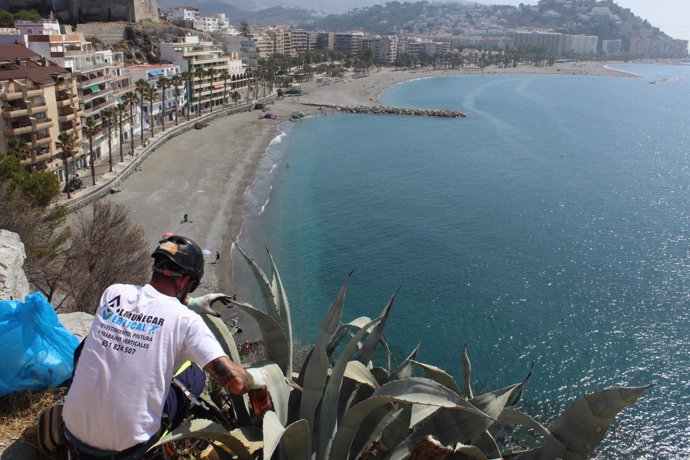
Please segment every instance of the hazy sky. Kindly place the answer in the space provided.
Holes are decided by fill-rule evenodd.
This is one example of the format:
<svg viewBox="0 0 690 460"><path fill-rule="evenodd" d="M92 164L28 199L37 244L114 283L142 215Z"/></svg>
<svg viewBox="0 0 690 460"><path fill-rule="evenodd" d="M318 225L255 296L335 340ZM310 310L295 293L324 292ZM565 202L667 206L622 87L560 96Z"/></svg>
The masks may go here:
<svg viewBox="0 0 690 460"><path fill-rule="evenodd" d="M665 33L673 38L679 39L690 40L690 0L616 0L615 3L624 8L628 8L637 16L647 20L650 24L660 29ZM504 4L519 5L520 3L534 5L538 4L537 0L474 0L481 3L490 4Z"/></svg>

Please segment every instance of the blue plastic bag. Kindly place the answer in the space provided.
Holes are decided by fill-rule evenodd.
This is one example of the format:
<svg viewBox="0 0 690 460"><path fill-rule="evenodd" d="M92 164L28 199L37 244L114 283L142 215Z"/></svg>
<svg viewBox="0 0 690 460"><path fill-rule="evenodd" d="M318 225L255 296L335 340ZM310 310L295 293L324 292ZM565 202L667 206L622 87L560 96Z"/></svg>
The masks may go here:
<svg viewBox="0 0 690 460"><path fill-rule="evenodd" d="M73 353L79 342L78 338L67 330L59 321L54 309L41 293L35 293L27 295L24 302L14 300L0 301L0 363L0 397L15 391L30 390L38 391L57 386L71 377L73 367Z"/></svg>

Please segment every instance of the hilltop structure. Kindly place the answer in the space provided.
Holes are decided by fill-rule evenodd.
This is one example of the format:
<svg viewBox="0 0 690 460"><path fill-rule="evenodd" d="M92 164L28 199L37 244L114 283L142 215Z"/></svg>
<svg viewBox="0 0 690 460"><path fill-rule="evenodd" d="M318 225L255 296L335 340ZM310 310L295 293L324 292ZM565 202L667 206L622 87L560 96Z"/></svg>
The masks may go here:
<svg viewBox="0 0 690 460"><path fill-rule="evenodd" d="M9 10L36 7L40 10L53 11L55 15L61 22L72 24L93 21L109 21L118 20L132 22L150 21L159 22L158 8L156 0L39 0L28 1L24 0L5 0L3 8Z"/></svg>

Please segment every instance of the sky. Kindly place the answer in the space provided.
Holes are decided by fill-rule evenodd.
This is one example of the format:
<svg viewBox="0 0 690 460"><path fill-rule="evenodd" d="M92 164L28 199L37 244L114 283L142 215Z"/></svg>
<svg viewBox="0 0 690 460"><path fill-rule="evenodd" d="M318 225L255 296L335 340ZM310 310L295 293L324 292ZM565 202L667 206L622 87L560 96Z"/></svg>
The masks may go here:
<svg viewBox="0 0 690 460"><path fill-rule="evenodd" d="M616 4L623 8L628 8L637 16L647 20L652 26L657 27L663 32L673 38L677 39L690 40L690 0L614 0ZM536 0L474 0L480 3L491 4L505 4L518 5L521 3L528 5L535 5L539 2Z"/></svg>

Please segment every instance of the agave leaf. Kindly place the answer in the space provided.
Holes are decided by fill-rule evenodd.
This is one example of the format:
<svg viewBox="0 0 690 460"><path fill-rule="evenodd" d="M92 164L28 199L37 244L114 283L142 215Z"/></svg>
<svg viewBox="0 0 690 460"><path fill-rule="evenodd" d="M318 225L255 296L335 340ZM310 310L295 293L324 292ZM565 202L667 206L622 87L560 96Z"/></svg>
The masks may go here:
<svg viewBox="0 0 690 460"><path fill-rule="evenodd" d="M413 361L415 360L421 344L417 344L417 345L411 353L402 363L397 369L393 371L390 375L389 381L399 379L403 379L411 377L413 373L414 366Z"/></svg>
<svg viewBox="0 0 690 460"><path fill-rule="evenodd" d="M454 449L454 454L461 454L463 459L470 458L478 460L487 460L487 456L478 448L474 446L470 445L466 445L461 443L457 443ZM456 456L451 455L449 458L455 458Z"/></svg>
<svg viewBox="0 0 690 460"><path fill-rule="evenodd" d="M279 366L274 363L268 362L263 362L250 367L264 370L267 377L266 382L275 413L282 427L287 423L289 394L289 387L285 382L285 378Z"/></svg>
<svg viewBox="0 0 690 460"><path fill-rule="evenodd" d="M250 452L241 440L227 432L222 426L209 420L201 419L195 419L182 424L162 438L155 444L151 448L151 449L170 442L179 441L185 439L204 439L217 441L223 444L233 451L239 459L248 460L252 459Z"/></svg>
<svg viewBox="0 0 690 460"><path fill-rule="evenodd" d="M397 416L384 430L381 436L381 444L387 451L391 450L406 438L409 432L411 419L412 409L415 405L410 404L406 404L402 409Z"/></svg>
<svg viewBox="0 0 690 460"><path fill-rule="evenodd" d="M268 460L272 457L273 453L278 446L285 429L279 419L275 412L269 411L264 414L262 424L262 429L264 438L263 459Z"/></svg>
<svg viewBox="0 0 690 460"><path fill-rule="evenodd" d="M517 405L520 400L522 396L523 391L531 377L533 368L533 363L530 363L528 374L522 382L519 389L515 391L508 403L507 406L512 406Z"/></svg>
<svg viewBox="0 0 690 460"><path fill-rule="evenodd" d="M386 304L381 314L381 320L374 329L368 336L360 349L353 358L354 359L366 365L370 361L379 342L382 338L384 328L392 307L392 305L399 290L396 290Z"/></svg>
<svg viewBox="0 0 690 460"><path fill-rule="evenodd" d="M287 460L308 460L310 457L310 437L309 426L305 419L301 419L287 426L282 439L284 449L286 454Z"/></svg>
<svg viewBox="0 0 690 460"><path fill-rule="evenodd" d="M462 373L464 386L465 390L465 395L467 399L471 399L474 397L471 382L471 377L472 373L471 362L467 353L468 348L467 344L464 344Z"/></svg>
<svg viewBox="0 0 690 460"><path fill-rule="evenodd" d="M456 393L461 394L461 392L457 384L453 378L447 373L444 370L432 365L417 361L413 360L412 362L418 366L422 368L427 378L429 378L445 386Z"/></svg>
<svg viewBox="0 0 690 460"><path fill-rule="evenodd" d="M328 451L337 422L337 412L341 394L341 389L343 382L343 378L347 364L362 338L377 324L380 319L376 319L366 325L356 333L339 356L326 385L321 403L319 422L319 431L317 457L323 459L327 458Z"/></svg>
<svg viewBox="0 0 690 460"><path fill-rule="evenodd" d="M562 452L557 444L561 444L566 449L567 455L576 455L587 458L604 437L609 426L619 412L626 407L635 403L640 396L649 386L643 387L622 387L608 389L587 395L565 410L556 420L550 431L559 442L551 437L547 438L541 450L541 458L552 458L551 452Z"/></svg>
<svg viewBox="0 0 690 460"><path fill-rule="evenodd" d="M409 428L409 416L411 405L407 404L400 407L396 404L391 403L379 407L373 410L363 421L354 438L350 451L350 458L361 458L363 452L371 450L374 445L379 450L388 451L384 442L391 442L395 439L403 440L406 436Z"/></svg>
<svg viewBox="0 0 690 460"><path fill-rule="evenodd" d="M232 300L231 304L249 314L257 323L264 341L264 345L267 358L277 364L285 375L290 365L290 359L291 353L288 341L284 334L283 330L274 318L251 305L243 302Z"/></svg>
<svg viewBox="0 0 690 460"><path fill-rule="evenodd" d="M336 298L332 304L322 323L318 338L311 357L307 363L305 363L303 388L301 400L299 418L305 419L313 430L316 410L322 398L328 374L328 359L326 350L340 322L346 289L352 272L345 279Z"/></svg>
<svg viewBox="0 0 690 460"><path fill-rule="evenodd" d="M228 327L222 319L209 315L200 315L214 335L216 339L221 345L223 349L234 362L240 363L241 361L234 338Z"/></svg>
<svg viewBox="0 0 690 460"><path fill-rule="evenodd" d="M372 374L370 370L366 368L363 364L357 361L349 361L347 365L344 376L354 381L368 386L375 389L380 386L376 378Z"/></svg>
<svg viewBox="0 0 690 460"><path fill-rule="evenodd" d="M375 367L369 370L376 380L378 382L379 386L388 381L390 377L388 373L385 369L379 367Z"/></svg>
<svg viewBox="0 0 690 460"><path fill-rule="evenodd" d="M497 443L494 438L488 430L481 434L481 439L487 453L490 458L501 458L501 453Z"/></svg>
<svg viewBox="0 0 690 460"><path fill-rule="evenodd" d="M234 239L233 242L240 253L248 263L260 287L267 306L266 310L273 319L280 324L280 315L278 310L277 301L273 294L271 287L271 283L263 270L258 265L239 245Z"/></svg>
<svg viewBox="0 0 690 460"><path fill-rule="evenodd" d="M293 346L292 331L290 307L286 293L281 279L272 255L267 249L272 268L272 278L271 289L273 296L276 300L278 312L280 316L282 326L287 337L289 349L289 363L288 370L285 375L288 379L292 380L292 360Z"/></svg>
<svg viewBox="0 0 690 460"><path fill-rule="evenodd" d="M423 405L419 405L415 404L412 408L411 420L410 421L410 426L414 427L418 425L423 421L429 417L434 413L440 409L434 406Z"/></svg>
<svg viewBox="0 0 690 460"><path fill-rule="evenodd" d="M548 428L547 428L529 416L517 410L507 407L501 413L498 420L502 423L514 425L521 425L532 429L545 437L552 437L552 435Z"/></svg>
<svg viewBox="0 0 690 460"><path fill-rule="evenodd" d="M465 443L470 443L477 438L489 428L500 414L513 393L520 384L512 386L481 395L468 402L479 410L479 414L467 411L450 410L441 408L421 423L405 442L401 443L400 447L396 450L395 455L404 455L405 450L409 453L419 440L428 435L432 435L445 445L452 445L458 442Z"/></svg>
<svg viewBox="0 0 690 460"><path fill-rule="evenodd" d="M466 412L481 417L488 418L488 416L455 393L438 383L428 379L412 377L404 380L396 380L383 385L368 399L352 407L341 420L331 446L329 460L346 459L353 439L362 421L372 410L385 404L396 402L412 404L422 404L454 409L459 412Z"/></svg>

